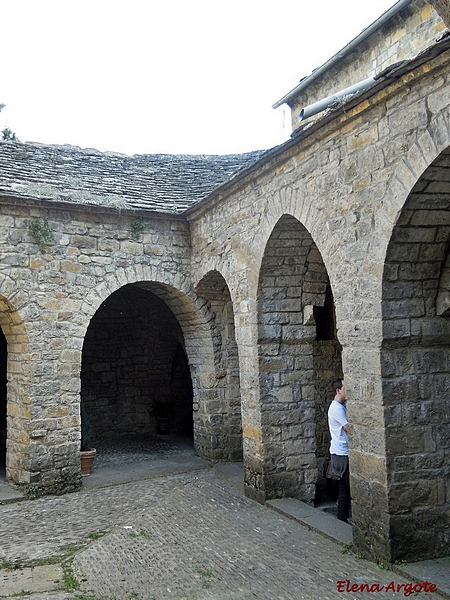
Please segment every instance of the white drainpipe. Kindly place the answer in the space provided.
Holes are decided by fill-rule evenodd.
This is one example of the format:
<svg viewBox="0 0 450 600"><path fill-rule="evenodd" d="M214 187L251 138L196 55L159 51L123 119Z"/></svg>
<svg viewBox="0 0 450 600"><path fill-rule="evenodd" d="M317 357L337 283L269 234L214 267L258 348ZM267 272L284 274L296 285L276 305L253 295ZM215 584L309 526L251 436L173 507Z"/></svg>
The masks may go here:
<svg viewBox="0 0 450 600"><path fill-rule="evenodd" d="M345 97L353 95L366 89L372 85L375 81L374 77L370 77L358 83L344 89L334 94L312 104L301 110L299 117L299 121L303 121L308 118L325 110L336 101Z"/></svg>

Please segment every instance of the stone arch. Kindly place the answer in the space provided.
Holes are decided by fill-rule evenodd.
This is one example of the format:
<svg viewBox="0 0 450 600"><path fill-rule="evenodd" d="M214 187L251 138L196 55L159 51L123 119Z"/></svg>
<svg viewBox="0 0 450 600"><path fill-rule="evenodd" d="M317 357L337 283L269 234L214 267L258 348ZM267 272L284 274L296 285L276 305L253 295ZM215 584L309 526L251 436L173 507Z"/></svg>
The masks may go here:
<svg viewBox="0 0 450 600"><path fill-rule="evenodd" d="M242 460L242 423L238 350L236 341L233 305L229 288L223 276L216 269L205 274L196 287L196 293L207 301L208 305L214 316L213 338L214 346L214 354L220 378L220 403L215 417L223 425L223 439L221 444L223 448L223 459L235 461Z"/></svg>
<svg viewBox="0 0 450 600"><path fill-rule="evenodd" d="M290 184L275 190L273 197L268 198L265 205L264 210L261 214L257 229L253 246L264 250L275 227L282 217L286 215L290 215L299 221L310 233L314 238L316 245L323 256L324 247L329 241L329 234L327 237L323 223L323 215L312 202L308 201L309 196L307 190L302 181L296 180L294 185ZM264 253L260 252L257 257L258 263L256 266L259 272Z"/></svg>
<svg viewBox="0 0 450 600"><path fill-rule="evenodd" d="M383 339L381 354L382 385L386 426L386 458L389 523L391 535L390 560L440 556L448 553L450 501L448 483L450 476L450 323L447 316L446 297L448 290L448 252L450 236L450 147L447 147L423 173L413 187L399 215L388 246L383 276L382 295Z"/></svg>
<svg viewBox="0 0 450 600"><path fill-rule="evenodd" d="M222 458L220 422L215 418L215 405L220 394L219 389L221 385L222 373L219 367L219 362L215 357L213 325L214 316L205 301L197 297L186 277L179 273L168 273L150 266L136 265L130 269L119 269L91 291L82 306L81 317L86 331L91 318L106 299L117 290L126 285L134 284L158 297L170 310L179 324L182 335L182 344L186 353L191 373L193 394L194 444L198 452L203 456L214 460Z"/></svg>
<svg viewBox="0 0 450 600"><path fill-rule="evenodd" d="M258 288L258 325L259 377L264 474L261 479L254 477L254 486L259 487L264 498L291 496L312 503L316 498L319 468L328 454L329 441L326 412L331 395L331 381L337 377L342 377L341 348L336 335L334 305L329 277L320 253L310 233L295 217L285 214L277 222L268 240L262 260Z"/></svg>
<svg viewBox="0 0 450 600"><path fill-rule="evenodd" d="M5 462L7 479L15 484L24 485L30 483L30 445L34 439L30 430L31 413L30 398L30 382L31 374L28 335L22 319L17 309L6 296L0 293L0 326L6 342L6 366L6 373L1 374L6 377L6 429L4 433L6 445L6 451ZM2 293L15 287L12 281L6 278L2 281L1 289Z"/></svg>
<svg viewBox="0 0 450 600"><path fill-rule="evenodd" d="M432 118L428 126L417 138L403 157L394 165L393 174L388 183L388 202L382 201L377 217L377 221L384 230L379 229L379 236L388 242L391 238L392 230L402 216L405 205L412 191L420 180L424 173L441 155L445 154L450 144L450 108L446 105L447 115L438 113L434 107L430 106L430 116L433 110ZM374 251L381 246L375 238L375 247L370 251ZM428 102L432 103L431 97Z"/></svg>
<svg viewBox="0 0 450 600"><path fill-rule="evenodd" d="M105 300L91 320L85 336L83 347L81 377L81 395L84 413L89 415L94 435L92 442L95 446L111 439L116 442L120 439L137 439L156 433L169 433L187 436L192 433L192 382L184 346L183 336L179 323L165 302L147 288L147 284L136 283L124 285Z"/></svg>

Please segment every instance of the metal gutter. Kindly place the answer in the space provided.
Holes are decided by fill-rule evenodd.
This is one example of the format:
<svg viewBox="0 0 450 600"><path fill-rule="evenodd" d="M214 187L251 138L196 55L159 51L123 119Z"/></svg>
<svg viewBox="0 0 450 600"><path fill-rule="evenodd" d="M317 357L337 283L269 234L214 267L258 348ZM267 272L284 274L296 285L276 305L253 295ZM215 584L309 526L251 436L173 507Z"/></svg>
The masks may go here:
<svg viewBox="0 0 450 600"><path fill-rule="evenodd" d="M331 58L311 74L305 78L292 90L272 106L274 109L286 103L289 104L289 101L299 94L302 90L306 88L324 73L331 68L359 45L367 38L381 27L401 10L406 6L412 2L412 0L399 0L396 4L386 11L373 23L365 29L347 45Z"/></svg>
<svg viewBox="0 0 450 600"><path fill-rule="evenodd" d="M330 107L335 102L342 99L345 100L347 97L363 91L375 83L374 77L370 77L321 100L318 101L302 109L299 116L299 121L302 121L323 111Z"/></svg>

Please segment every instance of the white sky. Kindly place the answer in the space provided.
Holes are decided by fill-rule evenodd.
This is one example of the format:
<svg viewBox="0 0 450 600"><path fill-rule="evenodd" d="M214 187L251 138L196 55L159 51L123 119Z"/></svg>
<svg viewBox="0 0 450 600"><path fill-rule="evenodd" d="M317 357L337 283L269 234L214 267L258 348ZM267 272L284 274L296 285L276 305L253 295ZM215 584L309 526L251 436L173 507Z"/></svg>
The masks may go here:
<svg viewBox="0 0 450 600"><path fill-rule="evenodd" d="M120 0L1 0L2 30L0 36L0 102L7 106L0 114L0 129L9 126L22 141L75 145L130 154L152 153L221 154L269 148L288 139L290 132L290 116L287 107L272 110L272 105L297 85L298 81L327 60L394 4L396 0L278 0Z"/></svg>

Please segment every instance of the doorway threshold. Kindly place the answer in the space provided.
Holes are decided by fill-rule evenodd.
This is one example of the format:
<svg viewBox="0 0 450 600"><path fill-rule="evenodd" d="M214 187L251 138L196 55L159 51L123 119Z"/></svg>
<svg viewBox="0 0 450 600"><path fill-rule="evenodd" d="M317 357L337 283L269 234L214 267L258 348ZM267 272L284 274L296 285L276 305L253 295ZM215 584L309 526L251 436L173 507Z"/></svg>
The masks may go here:
<svg viewBox="0 0 450 600"><path fill-rule="evenodd" d="M8 504L20 501L24 499L23 493L19 491L10 485L6 480L6 476L0 475L0 505Z"/></svg>
<svg viewBox="0 0 450 600"><path fill-rule="evenodd" d="M266 501L266 505L286 516L293 519L308 528L341 545L353 542L352 530L352 526L337 519L333 514L314 507L294 498L282 498L280 499L270 500Z"/></svg>

